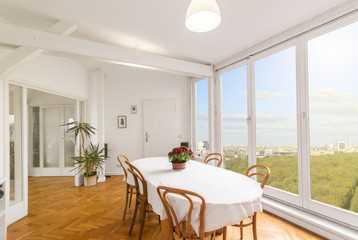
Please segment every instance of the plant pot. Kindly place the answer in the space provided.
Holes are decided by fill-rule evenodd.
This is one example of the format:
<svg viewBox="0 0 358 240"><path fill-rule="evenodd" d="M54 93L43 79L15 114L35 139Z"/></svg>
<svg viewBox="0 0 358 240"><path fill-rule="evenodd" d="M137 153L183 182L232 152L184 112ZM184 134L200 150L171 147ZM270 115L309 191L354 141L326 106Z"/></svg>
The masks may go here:
<svg viewBox="0 0 358 240"><path fill-rule="evenodd" d="M97 181L97 175L93 175L88 177L86 176L84 176L84 186L92 186L96 185Z"/></svg>
<svg viewBox="0 0 358 240"><path fill-rule="evenodd" d="M185 169L186 163L187 162L182 162L184 163L172 163L172 168L175 169Z"/></svg>

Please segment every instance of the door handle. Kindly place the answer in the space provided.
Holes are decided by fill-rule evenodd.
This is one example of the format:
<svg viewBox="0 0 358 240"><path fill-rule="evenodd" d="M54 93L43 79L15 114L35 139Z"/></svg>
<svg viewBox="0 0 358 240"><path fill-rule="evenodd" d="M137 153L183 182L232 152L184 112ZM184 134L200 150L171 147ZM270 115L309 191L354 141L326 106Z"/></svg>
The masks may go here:
<svg viewBox="0 0 358 240"><path fill-rule="evenodd" d="M145 135L146 142L148 142L150 135L149 136L148 132L146 132Z"/></svg>

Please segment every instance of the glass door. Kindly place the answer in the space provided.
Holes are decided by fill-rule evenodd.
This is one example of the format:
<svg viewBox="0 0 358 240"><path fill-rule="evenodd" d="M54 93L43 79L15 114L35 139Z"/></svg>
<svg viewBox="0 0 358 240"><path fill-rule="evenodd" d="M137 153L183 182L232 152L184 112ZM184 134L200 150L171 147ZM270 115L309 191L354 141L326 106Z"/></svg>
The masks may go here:
<svg viewBox="0 0 358 240"><path fill-rule="evenodd" d="M9 206L6 217L7 224L10 224L26 216L27 212L27 174L25 171L24 166L26 166L27 160L26 145L27 147L26 134L27 125L25 124L27 116L25 109L26 89L20 86L8 85L8 117L7 121L8 127L6 133L8 140L8 145L6 151L7 158L6 161L8 161L6 175L7 179L9 182L9 190L8 194Z"/></svg>
<svg viewBox="0 0 358 240"><path fill-rule="evenodd" d="M17 203L22 201L22 87L11 85L9 87L9 136L10 166L10 205L13 205Z"/></svg>
<svg viewBox="0 0 358 240"><path fill-rule="evenodd" d="M73 176L75 172L71 172L74 166L74 162L72 158L75 153L74 135L64 135L65 128L61 125L74 121L74 106L62 106L40 107L36 106L31 108L30 113L31 126L30 135L31 136L29 176Z"/></svg>

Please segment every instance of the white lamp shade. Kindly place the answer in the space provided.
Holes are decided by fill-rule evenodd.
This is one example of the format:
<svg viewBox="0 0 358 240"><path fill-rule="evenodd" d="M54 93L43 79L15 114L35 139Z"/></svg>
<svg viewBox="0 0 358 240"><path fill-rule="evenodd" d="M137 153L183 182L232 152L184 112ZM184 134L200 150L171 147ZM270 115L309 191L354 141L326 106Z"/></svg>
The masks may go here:
<svg viewBox="0 0 358 240"><path fill-rule="evenodd" d="M185 25L190 31L197 32L206 32L210 31L214 29L219 25L221 21L221 17L220 10L216 1L214 0L192 0L189 5L186 16L186 20Z"/></svg>

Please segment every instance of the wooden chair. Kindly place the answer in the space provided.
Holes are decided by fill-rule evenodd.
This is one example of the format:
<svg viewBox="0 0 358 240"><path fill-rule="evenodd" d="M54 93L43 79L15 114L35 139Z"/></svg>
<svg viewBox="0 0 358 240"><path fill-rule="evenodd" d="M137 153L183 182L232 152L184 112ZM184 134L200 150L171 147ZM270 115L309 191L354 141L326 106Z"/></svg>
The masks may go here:
<svg viewBox="0 0 358 240"><path fill-rule="evenodd" d="M261 188L263 189L265 185L269 178L270 174L270 170L267 166L261 165L252 165L252 166L248 168L245 175L249 177L256 176L263 176L264 178L262 182L261 183ZM241 221L240 224L231 225L234 227L240 227L240 239L243 239L243 227L246 227L252 225L253 231L253 236L254 240L257 240L256 218L256 213L255 211L254 215L249 217L249 221L248 223L244 223L244 221ZM263 169L264 171L264 173L263 173L256 171L259 169ZM256 170L251 173L249 172L254 169Z"/></svg>
<svg viewBox="0 0 358 240"><path fill-rule="evenodd" d="M170 234L170 239L182 239L186 240L197 239L203 240L210 236L211 239L215 239L215 235L216 231L208 232L204 232L204 227L205 213L206 203L204 198L200 195L194 192L186 190L162 186L158 186L157 189L158 194L162 202L167 215L169 220L169 228L174 230ZM177 195L181 196L189 202L188 211L188 216L183 220L179 222L177 215L171 203L168 199L168 195ZM201 201L199 217L200 221L199 232L199 237L195 232L191 224L192 215L194 203L191 197L195 197ZM225 227L223 239L226 240L226 227ZM175 234L177 238L174 237Z"/></svg>
<svg viewBox="0 0 358 240"><path fill-rule="evenodd" d="M140 223L141 223L140 227L139 238L137 239L141 240L142 235L144 227L146 213L148 213L153 212L149 203L148 204L147 184L146 180L140 171L134 166L129 162L125 162L129 166L128 170L133 176L135 181L136 193L136 201L133 219L132 222L129 232L129 235L131 235L134 225L138 209L139 209L140 213Z"/></svg>
<svg viewBox="0 0 358 240"><path fill-rule="evenodd" d="M207 155L204 160L204 164L208 164L211 161L217 161L217 165L215 166L220 167L221 167L223 160L222 155L219 153L211 153Z"/></svg>
<svg viewBox="0 0 358 240"><path fill-rule="evenodd" d="M135 189L136 189L135 185L133 185L129 184L127 180L128 180L128 175L126 167L124 166L124 162L129 162L128 158L124 155L118 155L117 157L118 161L120 164L124 172L126 181L126 198L124 211L123 216L123 220L125 220L125 218L127 207L127 205L129 209L131 205L132 197L133 193L135 193ZM128 198L129 200L129 205L128 202Z"/></svg>

